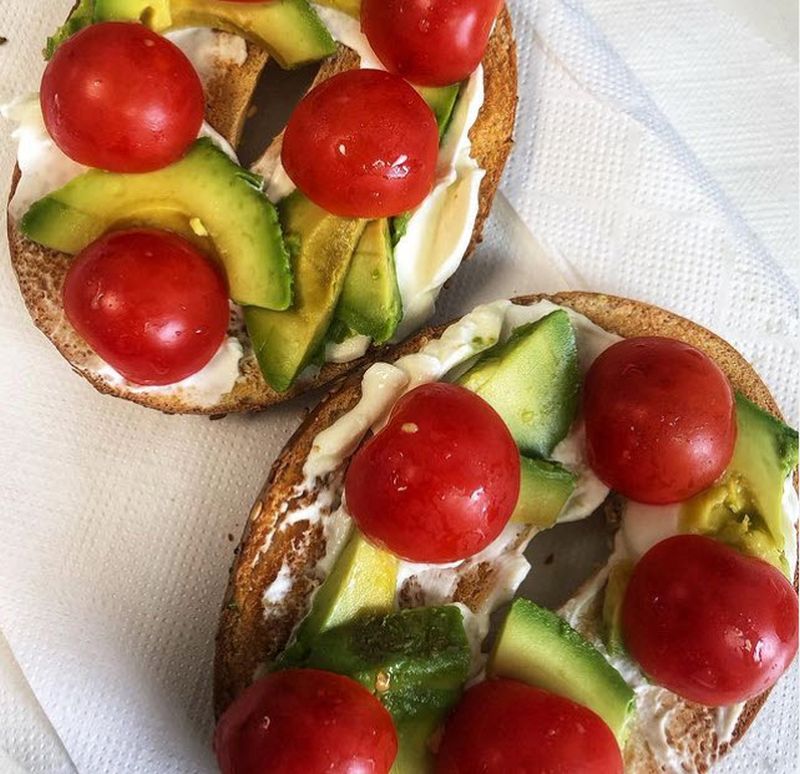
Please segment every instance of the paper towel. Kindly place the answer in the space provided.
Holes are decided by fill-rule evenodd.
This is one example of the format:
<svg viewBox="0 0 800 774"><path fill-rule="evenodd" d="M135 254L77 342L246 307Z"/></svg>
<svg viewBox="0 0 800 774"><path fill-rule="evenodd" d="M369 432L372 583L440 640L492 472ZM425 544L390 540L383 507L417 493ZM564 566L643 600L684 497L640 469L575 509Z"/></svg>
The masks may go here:
<svg viewBox="0 0 800 774"><path fill-rule="evenodd" d="M232 417L216 422L188 417L166 417L96 394L76 376L28 322L4 256L0 270L0 383L3 442L0 446L0 625L31 689L28 743L66 754L59 762L7 749L7 702L0 702L0 749L32 770L49 772L71 760L80 772L212 772L210 678L216 620L234 544L271 462L315 396L255 417ZM570 287L617 292L661 304L692 317L725 335L753 361L785 408L791 411L797 362L796 291L574 1L511 2L520 48L520 112L516 147L482 247L454 280L436 315L441 320L459 314L478 301L511 294ZM70 0L31 5L7 0L0 8L0 33L12 39L0 52L0 82L9 93L34 89L41 66L36 49L65 13ZM797 728L796 680L786 679L749 736L728 761L727 770L795 772L795 740L772 729ZM2 138L2 170L10 170L11 148Z"/></svg>

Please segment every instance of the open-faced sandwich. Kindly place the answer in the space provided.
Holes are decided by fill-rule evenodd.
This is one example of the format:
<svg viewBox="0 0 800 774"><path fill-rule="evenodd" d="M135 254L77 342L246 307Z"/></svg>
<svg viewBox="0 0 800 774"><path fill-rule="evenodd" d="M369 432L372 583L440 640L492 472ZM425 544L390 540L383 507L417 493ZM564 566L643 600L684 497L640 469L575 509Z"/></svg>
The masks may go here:
<svg viewBox="0 0 800 774"><path fill-rule="evenodd" d="M283 451L252 511L233 566L218 633L215 672L216 754L225 774L368 771L506 774L510 772L656 773L705 772L744 734L774 684L790 665L798 646L796 491L798 434L784 424L769 391L746 361L725 341L686 319L642 303L602 295L568 293L487 303L446 328L425 331L332 392L307 419ZM510 602L532 568L525 553L537 534L591 516L606 519L614 544L603 567L585 579L565 606L554 612L520 597Z"/></svg>
<svg viewBox="0 0 800 774"><path fill-rule="evenodd" d="M418 330L431 312L439 290L477 243L510 149L516 105L516 57L510 17L501 0L438 0L410 4L400 0L262 0L81 0L46 46L47 65L39 94L4 107L4 115L17 123L18 157L9 205L9 244L22 295L35 322L76 370L99 390L168 412L215 414L261 408L341 376L370 349ZM268 56L285 68L322 62L313 86L252 170L241 168L235 152L256 82Z"/></svg>

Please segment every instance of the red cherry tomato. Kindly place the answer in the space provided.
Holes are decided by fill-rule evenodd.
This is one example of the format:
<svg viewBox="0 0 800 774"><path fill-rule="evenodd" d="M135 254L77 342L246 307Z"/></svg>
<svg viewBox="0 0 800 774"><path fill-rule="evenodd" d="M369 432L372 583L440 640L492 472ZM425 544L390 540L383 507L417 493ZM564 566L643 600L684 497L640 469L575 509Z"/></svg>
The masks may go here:
<svg viewBox="0 0 800 774"><path fill-rule="evenodd" d="M190 62L177 46L140 24L109 22L92 25L77 33L60 46L47 66L42 81L40 98L45 124L54 141L67 156L82 164L116 172L145 172L161 168L179 159L198 135L204 117L204 95L199 77Z"/></svg>
<svg viewBox="0 0 800 774"><path fill-rule="evenodd" d="M597 475L609 486L635 501L652 504L662 504L681 501L709 487L724 471L731 459L736 438L735 409L733 391L724 373L708 356L688 344L672 339L656 337L630 338L615 344L600 355L590 369L585 380L583 402L589 463Z"/></svg>
<svg viewBox="0 0 800 774"><path fill-rule="evenodd" d="M301 191L319 206L336 215L375 218L399 214L415 207L428 195L434 183L438 153L438 130L434 114L419 94L402 78L377 70L352 70L332 77L311 90L297 106L287 124L282 147L282 161L288 175Z"/></svg>
<svg viewBox="0 0 800 774"><path fill-rule="evenodd" d="M392 718L380 702L362 686L349 678L328 672L311 669L294 669L274 673L254 683L240 695L221 717L215 732L214 746L222 774L355 774L359 772L388 774L396 756L398 743Z"/></svg>
<svg viewBox="0 0 800 774"><path fill-rule="evenodd" d="M474 71L483 58L494 22L504 0L362 0L362 28L379 59L388 70L402 76L413 83L425 86L445 86L465 79Z"/></svg>
<svg viewBox="0 0 800 774"><path fill-rule="evenodd" d="M625 645L651 679L689 700L709 706L729 705L750 699L770 688L789 666L798 648L798 597L793 587L777 569L761 560L741 554L726 545L705 536L680 535L658 543L636 564L624 597L622 621Z"/></svg>
<svg viewBox="0 0 800 774"><path fill-rule="evenodd" d="M611 730L594 712L567 699L513 680L492 679L478 684L467 690L447 722L436 763L436 774L507 774L517 772L528 774L549 774L557 772L588 774L622 774L623 766L621 753Z"/></svg>
<svg viewBox="0 0 800 774"><path fill-rule="evenodd" d="M161 385L175 383L196 372L206 365L219 348L227 332L230 312L225 280L217 268L190 243L172 233L141 229L109 233L88 246L76 257L67 274L63 292L64 309L70 322L96 353L130 381L141 385Z"/></svg>
<svg viewBox="0 0 800 774"><path fill-rule="evenodd" d="M488 403L464 388L446 383L431 383L412 390L398 401L385 428L364 444L354 456L346 476L345 486L347 507L366 536L388 550L410 561L442 563L467 558L482 550L498 536L510 518L519 496L520 478L519 452L504 422Z"/></svg>

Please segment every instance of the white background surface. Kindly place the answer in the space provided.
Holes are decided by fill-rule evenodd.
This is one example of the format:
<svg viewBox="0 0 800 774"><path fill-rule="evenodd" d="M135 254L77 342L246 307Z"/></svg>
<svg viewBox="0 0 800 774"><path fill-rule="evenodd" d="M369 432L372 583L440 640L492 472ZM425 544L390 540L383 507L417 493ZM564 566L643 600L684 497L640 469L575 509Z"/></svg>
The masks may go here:
<svg viewBox="0 0 800 774"><path fill-rule="evenodd" d="M796 298L771 259L797 277L797 99L795 7L784 0L586 0L597 27L585 21L576 2L511 0L520 35L522 99L518 144L483 247L442 303L441 317L463 311L476 300L568 284L637 296L687 313L730 338L752 359L796 421ZM227 533L237 534L274 455L301 418L300 403L261 416L214 423L191 418L169 418L96 395L75 376L31 325L20 302L4 254L0 253L0 624L9 640L0 640L0 773L10 769L2 754L33 771L152 772L208 770L209 663L218 606L232 549ZM0 49L0 100L36 87L42 64L37 50L71 3L2 0L0 30L11 42ZM786 681L722 771L796 772L797 692ZM0 136L0 180L6 179L13 151L6 135Z"/></svg>

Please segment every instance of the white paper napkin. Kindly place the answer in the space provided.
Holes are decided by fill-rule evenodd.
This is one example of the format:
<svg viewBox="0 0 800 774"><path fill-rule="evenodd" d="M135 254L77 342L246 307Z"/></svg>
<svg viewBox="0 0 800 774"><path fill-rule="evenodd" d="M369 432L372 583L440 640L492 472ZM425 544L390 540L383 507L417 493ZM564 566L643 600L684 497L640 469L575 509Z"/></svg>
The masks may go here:
<svg viewBox="0 0 800 774"><path fill-rule="evenodd" d="M4 683L27 703L27 714L20 714L14 702L0 700L0 751L33 771L130 772L211 772L211 662L217 617L235 542L270 465L315 395L255 417L230 417L221 421L163 416L96 394L75 375L27 320L3 252L0 261L0 624L28 686L18 671ZM658 303L701 321L735 343L754 363L796 423L793 401L798 362L796 292L574 1L511 2L520 50L520 110L516 148L480 252L456 277L436 314L442 320L463 312L478 301L511 294L570 287L616 292ZM11 39L0 51L0 89L19 93L35 87L41 67L37 49L70 7L70 0L33 4L7 0L0 6L0 32ZM786 679L724 771L795 771L796 681ZM12 151L5 133L0 140L2 180L11 168ZM7 731L23 717L24 737Z"/></svg>

